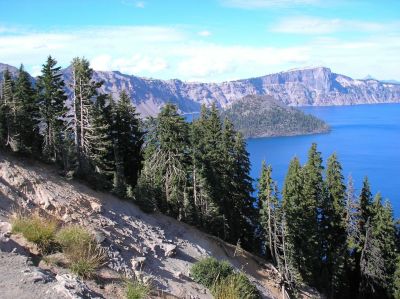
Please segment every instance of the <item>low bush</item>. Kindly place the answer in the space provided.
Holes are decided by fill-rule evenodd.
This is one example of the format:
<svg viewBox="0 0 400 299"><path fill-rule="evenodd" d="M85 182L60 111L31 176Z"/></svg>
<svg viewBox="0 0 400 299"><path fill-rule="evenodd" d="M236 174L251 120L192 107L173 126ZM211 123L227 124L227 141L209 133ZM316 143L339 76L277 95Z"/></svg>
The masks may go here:
<svg viewBox="0 0 400 299"><path fill-rule="evenodd" d="M69 267L72 272L83 278L90 278L95 274L96 270L104 264L106 260L106 255L102 248L97 245L92 235L84 227L76 226L68 226L61 229L58 233L56 237L57 242L60 244L63 251L69 262Z"/></svg>
<svg viewBox="0 0 400 299"><path fill-rule="evenodd" d="M37 245L40 252L44 254L54 251L57 246L55 242L55 234L57 227L57 222L53 220L47 219L42 218L37 215L28 216L16 215L12 221L12 233L20 233L29 241Z"/></svg>
<svg viewBox="0 0 400 299"><path fill-rule="evenodd" d="M255 286L251 283L245 274L238 272L240 273L235 273L230 275L224 279L215 284L211 291L215 299L257 299L261 298L259 292Z"/></svg>
<svg viewBox="0 0 400 299"><path fill-rule="evenodd" d="M72 272L81 277L86 278L92 278L96 272L98 268L105 264L106 256L103 250L99 247L94 244L89 244L89 247L83 248L81 252L73 251L76 255L71 255L71 250L67 256L68 260L69 258L70 263L69 268Z"/></svg>
<svg viewBox="0 0 400 299"><path fill-rule="evenodd" d="M91 234L84 228L80 226L76 225L73 225L64 227L58 232L56 236L56 240L62 247L64 252L75 249L78 247L83 247L88 245L93 242L93 238Z"/></svg>
<svg viewBox="0 0 400 299"><path fill-rule="evenodd" d="M151 289L149 285L136 280L133 281L128 281L126 284L125 290L127 299L144 299L149 297Z"/></svg>
<svg viewBox="0 0 400 299"><path fill-rule="evenodd" d="M219 261L214 258L210 257L202 260L194 264L191 270L191 275L194 281L203 285L208 288L210 288L233 273L233 268L228 262L224 261Z"/></svg>

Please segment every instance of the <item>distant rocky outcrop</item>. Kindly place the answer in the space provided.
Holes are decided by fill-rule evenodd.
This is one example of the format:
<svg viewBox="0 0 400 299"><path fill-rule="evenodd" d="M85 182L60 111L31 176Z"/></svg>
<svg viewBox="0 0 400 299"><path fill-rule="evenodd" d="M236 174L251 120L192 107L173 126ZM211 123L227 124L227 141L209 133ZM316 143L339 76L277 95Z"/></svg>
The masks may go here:
<svg viewBox="0 0 400 299"><path fill-rule="evenodd" d="M116 71L110 72L97 71L93 74L95 79L105 81L102 90L117 97L121 90L126 90L140 113L144 116L157 114L162 106L167 102L175 103L183 113L198 112L202 103L209 105L215 101L219 107L226 108L236 101L248 95L269 95L288 106L316 106L388 103L400 102L400 84L384 82L373 79L353 79L347 76L334 73L328 68L324 67L313 68L297 69L264 76L247 79L217 83L207 83L185 82L177 79L169 80L161 80L145 78L120 73ZM71 69L67 68L63 70L64 77L67 82L71 80ZM7 65L0 64L0 75Z"/></svg>
<svg viewBox="0 0 400 299"><path fill-rule="evenodd" d="M219 107L225 108L247 95L269 95L288 106L313 106L344 105L400 102L400 84L387 83L372 79L366 80L356 80L349 77L331 72L329 68L320 67L316 68L294 70L255 78L218 83L188 83L178 80L163 80L147 79L134 76L125 75L118 72L95 72L96 79L105 81L104 91L117 94L123 89L127 90L140 112L145 115L155 115L166 101L177 104L182 112L188 112L199 111L200 104L210 104L215 101Z"/></svg>

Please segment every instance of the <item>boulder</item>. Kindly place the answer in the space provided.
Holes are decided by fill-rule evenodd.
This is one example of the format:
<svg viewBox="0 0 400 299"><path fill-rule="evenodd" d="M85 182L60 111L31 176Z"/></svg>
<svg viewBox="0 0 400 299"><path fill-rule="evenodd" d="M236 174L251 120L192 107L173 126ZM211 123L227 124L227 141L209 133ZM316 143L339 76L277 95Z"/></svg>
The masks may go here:
<svg viewBox="0 0 400 299"><path fill-rule="evenodd" d="M99 299L104 297L100 295L95 293L87 287L87 285L81 281L75 276L68 274L56 275L57 284L54 289L68 298L76 299L83 298Z"/></svg>
<svg viewBox="0 0 400 299"><path fill-rule="evenodd" d="M174 244L165 244L163 245L164 251L164 255L167 257L172 257L176 255L177 246Z"/></svg>

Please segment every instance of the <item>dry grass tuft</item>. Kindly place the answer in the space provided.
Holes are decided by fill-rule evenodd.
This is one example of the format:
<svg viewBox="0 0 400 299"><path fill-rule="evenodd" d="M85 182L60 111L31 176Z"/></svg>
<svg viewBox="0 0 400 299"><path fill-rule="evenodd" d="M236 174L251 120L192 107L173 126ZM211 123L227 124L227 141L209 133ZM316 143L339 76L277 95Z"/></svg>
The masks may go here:
<svg viewBox="0 0 400 299"><path fill-rule="evenodd" d="M36 214L29 216L24 216L21 214L15 214L11 222L12 224L12 233L19 233L23 235L27 240L33 243L38 247L39 251L43 254L49 253L53 251L57 248L57 244L55 242L55 235L57 228L58 223L54 220L42 218Z"/></svg>

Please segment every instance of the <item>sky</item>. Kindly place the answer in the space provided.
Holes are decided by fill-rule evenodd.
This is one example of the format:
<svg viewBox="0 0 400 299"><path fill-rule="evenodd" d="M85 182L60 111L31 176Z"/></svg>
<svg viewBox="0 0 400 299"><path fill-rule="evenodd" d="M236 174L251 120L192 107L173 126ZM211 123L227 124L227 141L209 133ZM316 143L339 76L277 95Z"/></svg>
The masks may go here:
<svg viewBox="0 0 400 299"><path fill-rule="evenodd" d="M18 66L22 63L31 74L38 75L48 55L54 56L62 67L67 67L73 58L78 56L87 58L95 70L114 70L133 75L163 79L177 78L186 81L216 82L255 77L296 68L316 66L327 66L335 72L355 78L363 78L369 75L375 78L400 80L400 0L394 0L219 0L65 0L0 0L0 62Z"/></svg>

